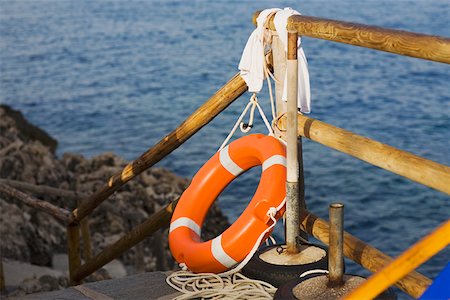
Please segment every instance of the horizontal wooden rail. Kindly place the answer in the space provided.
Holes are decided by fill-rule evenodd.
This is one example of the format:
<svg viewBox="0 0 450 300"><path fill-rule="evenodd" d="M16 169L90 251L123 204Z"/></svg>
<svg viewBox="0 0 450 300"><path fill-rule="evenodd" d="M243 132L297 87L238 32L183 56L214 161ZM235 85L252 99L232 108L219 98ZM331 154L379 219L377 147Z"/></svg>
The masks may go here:
<svg viewBox="0 0 450 300"><path fill-rule="evenodd" d="M113 244L107 247L100 253L79 267L73 270L71 277L75 283L82 280L111 261L118 257L123 253L134 246L148 236L149 236L159 229L168 226L174 209L179 199L177 199L155 213L145 221L135 227L128 233Z"/></svg>
<svg viewBox="0 0 450 300"><path fill-rule="evenodd" d="M68 222L70 212L62 208L56 206L46 201L40 200L35 198L12 187L5 183L1 182L0 185L0 193L3 193L12 197L31 207L38 209L52 216L65 224Z"/></svg>
<svg viewBox="0 0 450 300"><path fill-rule="evenodd" d="M107 184L94 194L83 201L80 206L71 213L70 218L70 223L78 222L93 211L97 206L117 190L124 184L165 157L181 145L212 120L248 89L245 82L238 73L190 116L177 128L140 156L139 158L125 166L123 170L110 178Z"/></svg>
<svg viewBox="0 0 450 300"><path fill-rule="evenodd" d="M366 281L346 296L345 299L349 299L356 300L364 298L369 299L373 299L400 279L449 245L450 243L450 220L448 220L430 234L422 239L400 255L400 256L384 268L372 276Z"/></svg>
<svg viewBox="0 0 450 300"><path fill-rule="evenodd" d="M420 34L406 31L390 29L374 26L315 17L301 15L297 15L289 18L287 25L287 29L297 31L299 35L322 39L357 46L408 56L439 62L450 64L450 38L430 35ZM271 30L274 30L273 17L269 20L268 25ZM254 14L253 20L254 24L256 19L260 12L259 11Z"/></svg>
<svg viewBox="0 0 450 300"><path fill-rule="evenodd" d="M74 200L78 199L82 197L87 197L87 194L81 193L74 191L62 189L44 185L36 185L21 181L6 179L0 179L0 183L5 183L20 190L24 190L37 195L44 196L55 196L69 199Z"/></svg>
<svg viewBox="0 0 450 300"><path fill-rule="evenodd" d="M372 272L377 272L394 260L392 258L348 233L344 231L344 255L362 266ZM327 245L329 244L329 223L322 219L305 210L301 210L301 215L302 229ZM420 273L413 271L407 275L401 280L396 283L399 288L414 298L418 298L426 289L430 285L432 281Z"/></svg>
<svg viewBox="0 0 450 300"><path fill-rule="evenodd" d="M350 155L366 162L397 174L424 185L445 193L450 195L450 167L430 160L425 159L407 152L356 134L351 132L299 114L298 117L298 134L336 150ZM284 140L286 117L282 116L277 122L278 132Z"/></svg>

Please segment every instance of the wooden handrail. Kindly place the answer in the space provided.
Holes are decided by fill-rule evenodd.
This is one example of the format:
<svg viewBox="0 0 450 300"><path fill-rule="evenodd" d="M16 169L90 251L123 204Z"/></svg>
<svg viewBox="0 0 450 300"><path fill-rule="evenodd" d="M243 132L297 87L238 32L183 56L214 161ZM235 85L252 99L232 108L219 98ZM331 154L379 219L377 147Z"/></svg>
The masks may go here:
<svg viewBox="0 0 450 300"><path fill-rule="evenodd" d="M357 46L423 59L450 64L450 38L430 35L420 34L406 31L390 29L374 26L315 17L299 15L289 17L287 25L287 29L297 31L299 35L322 39ZM267 25L271 30L275 30L272 16ZM260 10L254 14L253 19L254 24Z"/></svg>
<svg viewBox="0 0 450 300"><path fill-rule="evenodd" d="M412 270L416 268L449 245L450 243L450 220L448 220L430 234L422 239L404 252L396 259L377 273L373 275L366 281L346 296L345 299L351 299L356 300L365 298L366 299L373 299L390 286L402 278Z"/></svg>
<svg viewBox="0 0 450 300"><path fill-rule="evenodd" d="M394 260L384 253L360 240L347 232L344 231L344 255L348 258L359 264L371 272L377 272ZM327 245L329 244L329 223L306 210L302 210L301 215L302 229ZM418 298L426 289L430 285L432 281L420 273L413 271L397 282L396 285L402 290L414 298Z"/></svg>
<svg viewBox="0 0 450 300"><path fill-rule="evenodd" d="M129 232L113 244L107 247L97 255L82 265L74 269L70 276L74 282L78 282L82 280L111 261L119 256L126 251L134 246L145 238L149 236L159 229L168 226L172 215L178 201L177 199L155 213L143 222L135 227Z"/></svg>
<svg viewBox="0 0 450 300"><path fill-rule="evenodd" d="M450 194L450 167L430 160L425 159L410 153L356 134L346 130L333 126L312 118L298 114L298 135L302 136L349 155L422 184L447 194ZM277 122L278 132L281 138L285 139L286 117L282 116Z"/></svg>
<svg viewBox="0 0 450 300"><path fill-rule="evenodd" d="M48 202L41 200L35 198L14 188L3 182L0 182L0 192L10 196L20 201L29 206L40 210L52 216L60 221L65 224L68 222L70 212L67 210L56 206Z"/></svg>
<svg viewBox="0 0 450 300"><path fill-rule="evenodd" d="M181 145L212 120L247 90L247 86L245 82L238 73L192 114L179 126L155 145L142 154L139 158L125 166L123 170L114 175L108 180L107 184L94 194L82 201L81 205L71 213L69 220L70 223L78 222L91 213L95 208L124 184L148 168L154 165Z"/></svg>
<svg viewBox="0 0 450 300"><path fill-rule="evenodd" d="M26 182L8 179L0 179L0 183L5 183L15 188L20 190L24 190L37 195L44 196L55 196L69 199L74 200L78 199L82 197L87 197L86 194L70 190L62 189L44 185L39 185L31 184Z"/></svg>

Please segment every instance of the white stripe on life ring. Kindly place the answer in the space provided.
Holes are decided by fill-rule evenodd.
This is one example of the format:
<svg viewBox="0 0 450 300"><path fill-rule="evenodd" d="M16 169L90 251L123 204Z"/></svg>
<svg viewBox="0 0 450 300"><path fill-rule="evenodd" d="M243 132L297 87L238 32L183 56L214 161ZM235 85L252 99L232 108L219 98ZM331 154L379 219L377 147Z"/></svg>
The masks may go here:
<svg viewBox="0 0 450 300"><path fill-rule="evenodd" d="M186 217L182 217L172 222L170 225L169 233L176 229L180 227L186 227L190 229L195 232L198 236L201 236L201 229L199 225L192 220Z"/></svg>
<svg viewBox="0 0 450 300"><path fill-rule="evenodd" d="M244 170L237 165L231 158L228 151L229 147L230 146L226 146L220 151L219 155L219 159L223 167L233 175L237 177L237 176L241 174Z"/></svg>
<svg viewBox="0 0 450 300"><path fill-rule="evenodd" d="M277 164L282 165L286 167L286 157L285 157L281 155L274 155L266 159L262 165L262 171L264 171L270 167Z"/></svg>
<svg viewBox="0 0 450 300"><path fill-rule="evenodd" d="M211 247L211 251L215 259L220 263L228 268L230 268L238 263L225 252L221 244L221 241L222 235L220 235L215 238L212 241Z"/></svg>

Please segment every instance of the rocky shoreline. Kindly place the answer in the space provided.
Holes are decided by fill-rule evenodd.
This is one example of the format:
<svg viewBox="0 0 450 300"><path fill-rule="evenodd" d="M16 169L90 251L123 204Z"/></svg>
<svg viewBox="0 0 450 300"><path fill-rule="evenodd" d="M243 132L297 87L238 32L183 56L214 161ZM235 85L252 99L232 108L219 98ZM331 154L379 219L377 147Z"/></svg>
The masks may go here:
<svg viewBox="0 0 450 300"><path fill-rule="evenodd" d="M26 121L22 114L6 106L0 105L0 179L16 180L36 185L45 185L84 194L91 194L103 186L108 178L121 170L126 163L124 159L112 153L107 153L91 158L86 158L78 154L66 153L59 157L54 154L58 142L40 129ZM189 181L161 168L151 168L124 186L96 209L89 219L94 255L117 240L133 227L143 221L160 208L181 195ZM0 194L0 214L1 256L4 261L13 260L35 265L53 268L55 254L66 254L66 232L64 224L42 212L26 206L16 200ZM127 275L143 272L172 270L177 267L168 249L167 228L159 231L119 257L118 261L123 265ZM213 238L229 226L227 219L217 207L213 206L203 228L203 239ZM28 280L45 281L40 287L27 288L22 283L13 295L61 288L67 286L67 280L60 278L53 280L41 277ZM72 211L76 205L75 201L49 195L42 197L36 197ZM104 270L90 280L110 278L110 274ZM5 274L6 282L11 274Z"/></svg>

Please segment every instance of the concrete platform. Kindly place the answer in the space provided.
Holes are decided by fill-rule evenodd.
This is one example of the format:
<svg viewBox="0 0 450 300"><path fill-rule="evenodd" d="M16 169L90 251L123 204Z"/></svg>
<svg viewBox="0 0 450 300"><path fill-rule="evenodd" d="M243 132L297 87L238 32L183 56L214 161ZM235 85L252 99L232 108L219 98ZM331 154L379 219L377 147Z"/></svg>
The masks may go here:
<svg viewBox="0 0 450 300"><path fill-rule="evenodd" d="M48 300L52 299L63 300L86 300L129 299L138 300L151 299L166 300L171 299L180 294L175 290L166 284L166 273L160 272L150 272L121 278L83 284L77 287L73 287L63 290L41 293L32 294L22 297L12 299L25 299Z"/></svg>

